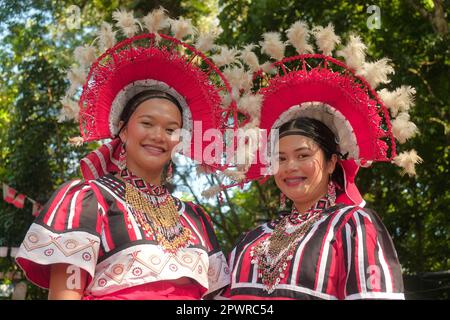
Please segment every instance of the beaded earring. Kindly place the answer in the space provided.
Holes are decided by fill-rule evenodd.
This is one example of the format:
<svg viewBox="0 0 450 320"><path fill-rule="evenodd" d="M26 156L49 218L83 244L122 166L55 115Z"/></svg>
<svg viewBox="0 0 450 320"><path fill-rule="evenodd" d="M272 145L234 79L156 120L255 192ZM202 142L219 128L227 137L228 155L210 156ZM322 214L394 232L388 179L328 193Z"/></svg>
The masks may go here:
<svg viewBox="0 0 450 320"><path fill-rule="evenodd" d="M280 194L280 210L286 210L286 196L282 191Z"/></svg>
<svg viewBox="0 0 450 320"><path fill-rule="evenodd" d="M120 154L119 155L118 166L120 170L122 170L126 168L126 144L127 143L123 142L121 148Z"/></svg>
<svg viewBox="0 0 450 320"><path fill-rule="evenodd" d="M336 201L336 188L334 183L331 179L331 175L330 178L328 185L327 191L327 195L326 196L330 204L330 206L334 206Z"/></svg>
<svg viewBox="0 0 450 320"><path fill-rule="evenodd" d="M173 165L172 161L170 161L168 167L166 176L165 181L169 183L172 182L173 178Z"/></svg>

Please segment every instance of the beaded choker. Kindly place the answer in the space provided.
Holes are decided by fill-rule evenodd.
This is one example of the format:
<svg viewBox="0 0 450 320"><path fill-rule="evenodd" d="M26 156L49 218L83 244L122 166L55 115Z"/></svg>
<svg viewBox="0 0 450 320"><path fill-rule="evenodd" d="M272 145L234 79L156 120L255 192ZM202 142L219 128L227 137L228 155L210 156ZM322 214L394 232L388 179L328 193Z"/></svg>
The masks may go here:
<svg viewBox="0 0 450 320"><path fill-rule="evenodd" d="M327 198L322 198L304 214L300 215L294 206L291 213L280 218L274 222L275 226L272 234L266 239L251 249L250 254L252 258L251 263L258 265L258 277L261 278L265 289L270 295L276 288L276 287L285 276L285 270L287 269L288 261L292 260L294 252L298 244L316 221L320 219L324 210L330 206Z"/></svg>
<svg viewBox="0 0 450 320"><path fill-rule="evenodd" d="M191 230L184 227L181 223L178 211L172 197L164 186L157 186L149 184L142 179L132 174L129 170L125 168L121 172L121 176L125 183L125 200L136 219L138 223L147 234L154 232L156 239L166 252L175 253L178 249L186 247L190 244L191 234Z"/></svg>

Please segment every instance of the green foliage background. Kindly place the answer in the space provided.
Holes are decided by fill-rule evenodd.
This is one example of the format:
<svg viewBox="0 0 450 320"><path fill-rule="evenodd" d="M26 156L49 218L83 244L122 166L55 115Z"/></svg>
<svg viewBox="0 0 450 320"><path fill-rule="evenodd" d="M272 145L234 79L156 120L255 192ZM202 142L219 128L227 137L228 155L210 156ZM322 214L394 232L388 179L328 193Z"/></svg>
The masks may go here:
<svg viewBox="0 0 450 320"><path fill-rule="evenodd" d="M239 47L248 43L259 43L262 33L269 31L284 31L299 18L313 25L334 24L337 34L344 38L352 31L358 33L369 48L369 57L373 60L388 56L394 62L396 72L389 89L405 84L417 88L416 105L410 116L419 127L421 135L406 143L405 149L415 148L425 162L417 168L418 178L401 177L400 170L390 165L378 164L360 171L358 183L368 205L379 213L392 236L406 277L450 270L450 218L449 152L450 130L449 118L450 62L448 35L448 16L450 8L448 1L344 1L285 0L131 1L0 1L0 180L38 201L45 202L60 183L79 175L77 161L96 145L73 148L67 144L67 138L78 135L76 124L58 123L59 101L68 85L63 79L72 62L72 52L76 46L92 41L94 28L103 20L111 21L111 12L120 7L135 11L136 16L142 16L152 9L162 4L174 18L179 15L190 17L197 25L216 19L222 31L219 43ZM278 207L278 192L272 180L263 185L253 183L243 191L231 190L226 193L222 202L205 200L197 196L193 186L196 182L191 175L192 166L178 170L177 186L190 192L190 197L204 206L210 214L223 247L227 252L241 233L274 216ZM0 246L18 247L32 221L30 202L22 211L0 200ZM449 277L436 282L439 288L427 292L424 283L406 288L412 298L449 298ZM369 30L367 8L373 4L379 6L381 15L381 28ZM67 25L70 5L77 5L81 10L81 28L69 29ZM0 258L0 272L18 271L11 258ZM28 299L44 299L47 292L29 284ZM211 176L207 182L212 184L217 177ZM6 278L0 281L9 284L12 280Z"/></svg>

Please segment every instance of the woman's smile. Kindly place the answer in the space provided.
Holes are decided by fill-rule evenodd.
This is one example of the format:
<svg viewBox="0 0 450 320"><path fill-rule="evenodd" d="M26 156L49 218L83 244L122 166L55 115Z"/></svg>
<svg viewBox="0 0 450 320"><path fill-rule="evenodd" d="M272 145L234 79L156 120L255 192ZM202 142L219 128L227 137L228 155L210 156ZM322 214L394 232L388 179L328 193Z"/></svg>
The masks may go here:
<svg viewBox="0 0 450 320"><path fill-rule="evenodd" d="M284 183L289 187L295 187L299 186L304 183L307 178L306 177L298 176L292 176L283 179Z"/></svg>
<svg viewBox="0 0 450 320"><path fill-rule="evenodd" d="M148 154L152 156L160 156L166 152L167 151L164 147L155 145L153 144L143 144L141 145Z"/></svg>

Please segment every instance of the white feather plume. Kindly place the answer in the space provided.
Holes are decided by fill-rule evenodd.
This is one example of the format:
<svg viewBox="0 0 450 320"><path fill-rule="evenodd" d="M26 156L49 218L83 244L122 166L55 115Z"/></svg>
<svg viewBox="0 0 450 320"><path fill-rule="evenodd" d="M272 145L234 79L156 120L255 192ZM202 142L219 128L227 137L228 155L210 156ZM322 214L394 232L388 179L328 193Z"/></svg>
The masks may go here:
<svg viewBox="0 0 450 320"><path fill-rule="evenodd" d="M252 119L260 119L260 114L263 98L263 96L259 94L244 94L240 99L238 103L238 110L249 115Z"/></svg>
<svg viewBox="0 0 450 320"><path fill-rule="evenodd" d="M229 82L232 87L232 88L236 88L238 91L242 89L244 92L248 92L252 87L253 83L253 78L251 73L245 71L243 67L237 67L235 66L230 68L226 68L223 72L224 75Z"/></svg>
<svg viewBox="0 0 450 320"><path fill-rule="evenodd" d="M213 173L215 171L208 166L203 164L197 164L196 167L196 175L199 176Z"/></svg>
<svg viewBox="0 0 450 320"><path fill-rule="evenodd" d="M251 118L251 121L245 124L242 128L243 130L254 129L259 127L260 123L260 113L258 113L254 116L256 117Z"/></svg>
<svg viewBox="0 0 450 320"><path fill-rule="evenodd" d="M226 170L222 172L225 176L235 181L240 182L244 180L245 180L245 174L244 172L227 169Z"/></svg>
<svg viewBox="0 0 450 320"><path fill-rule="evenodd" d="M84 141L84 139L80 136L75 136L77 137L73 137L69 138L69 144L73 146L79 147L79 146L83 145Z"/></svg>
<svg viewBox="0 0 450 320"><path fill-rule="evenodd" d="M415 166L415 164L419 164L423 162L423 160L417 153L414 149L412 150L403 152L393 159L393 162L398 166L402 168L403 168L402 174L409 174L407 175L412 176L416 175Z"/></svg>
<svg viewBox="0 0 450 320"><path fill-rule="evenodd" d="M389 83L388 74L394 74L395 72L393 68L390 64L390 59L386 58L383 58L379 60L374 62L365 62L361 70L357 72L357 75L363 76L370 86L375 89L380 83Z"/></svg>
<svg viewBox="0 0 450 320"><path fill-rule="evenodd" d="M184 38L195 33L195 30L191 23L191 19L186 19L180 16L177 20L169 19L170 25L175 38L181 41Z"/></svg>
<svg viewBox="0 0 450 320"><path fill-rule="evenodd" d="M66 92L66 95L69 96L74 96L76 93L79 87L80 87L79 84L73 83L71 82L69 87Z"/></svg>
<svg viewBox="0 0 450 320"><path fill-rule="evenodd" d="M239 130L245 130L247 139L245 141L238 139L238 143L237 148L235 155L235 160L238 170L243 172L247 172L249 168L254 161L258 147L258 129L254 127L243 129Z"/></svg>
<svg viewBox="0 0 450 320"><path fill-rule="evenodd" d="M58 118L58 122L62 122L64 121L71 120L78 121L79 113L79 107L77 102L65 96L60 101L61 105L62 103L62 108L60 114Z"/></svg>
<svg viewBox="0 0 450 320"><path fill-rule="evenodd" d="M149 31L147 32L152 33L156 34L161 30L170 26L167 15L166 14L167 11L162 7L158 8L160 9L155 9L142 18L142 23L143 21L145 28Z"/></svg>
<svg viewBox="0 0 450 320"><path fill-rule="evenodd" d="M385 88L384 88L376 92L378 95L383 102L386 107L390 110L392 116L396 116L398 113L398 109L396 100L398 95L395 91L392 92Z"/></svg>
<svg viewBox="0 0 450 320"><path fill-rule="evenodd" d="M76 48L75 47L74 54L75 59L83 68L87 68L96 60L96 56L97 57L95 48L96 47L84 45L86 46L80 46Z"/></svg>
<svg viewBox="0 0 450 320"><path fill-rule="evenodd" d="M386 89L383 89L377 92L380 98L381 98L386 106L390 111L391 114L394 118L400 112L407 112L414 104L416 89L410 86L402 86L391 92Z"/></svg>
<svg viewBox="0 0 450 320"><path fill-rule="evenodd" d="M282 60L284 57L284 53L286 45L285 43L281 41L281 34L277 32L268 32L263 34L263 39L264 39L260 44L261 48L261 52L266 54L272 58L276 60Z"/></svg>
<svg viewBox="0 0 450 320"><path fill-rule="evenodd" d="M87 75L86 74L83 67L73 67L68 71L67 76L72 86L73 85L76 89L76 87L83 86L83 85L86 80Z"/></svg>
<svg viewBox="0 0 450 320"><path fill-rule="evenodd" d="M357 71L361 69L365 61L365 58L367 47L361 40L361 38L357 35L350 35L349 40L346 46L341 50L337 51L337 55L344 57L347 65L352 69Z"/></svg>
<svg viewBox="0 0 450 320"><path fill-rule="evenodd" d="M203 197L207 198L208 199L212 198L219 194L222 190L220 186L219 185L215 185L205 190L201 193Z"/></svg>
<svg viewBox="0 0 450 320"><path fill-rule="evenodd" d="M410 116L409 114L405 112L401 112L392 122L392 131L394 136L399 142L403 144L404 143L409 139L413 137L418 133L418 129L417 126L412 122L408 120L410 120Z"/></svg>
<svg viewBox="0 0 450 320"><path fill-rule="evenodd" d="M112 30L112 26L108 23L106 22L102 22L100 29L98 32L99 40L99 48L100 52L103 52L112 47L116 44L116 37L115 39L116 32Z"/></svg>
<svg viewBox="0 0 450 320"><path fill-rule="evenodd" d="M307 26L305 22L301 21L298 21L291 25L291 27L286 32L287 37L289 41L296 49L299 54L305 54L303 53L313 52L312 46L308 43L309 35L309 31Z"/></svg>
<svg viewBox="0 0 450 320"><path fill-rule="evenodd" d="M199 51L206 52L211 50L215 47L214 42L217 37L217 33L213 32L210 32L206 33L201 33L197 39L195 46Z"/></svg>
<svg viewBox="0 0 450 320"><path fill-rule="evenodd" d="M225 46L220 46L220 54L213 55L211 58L215 64L219 67L220 67L231 64L235 62L236 62L236 57L238 53L237 49L233 48L229 48Z"/></svg>
<svg viewBox="0 0 450 320"><path fill-rule="evenodd" d="M397 104L399 109L399 111L408 111L415 103L415 95L416 91L414 87L408 86L404 86L404 85L399 88L396 89L396 93L398 94L397 100Z"/></svg>
<svg viewBox="0 0 450 320"><path fill-rule="evenodd" d="M260 67L258 58L254 52L252 50L257 46L253 44L249 44L244 47L242 51L241 49L240 57L244 63L248 66L251 72L256 72Z"/></svg>
<svg viewBox="0 0 450 320"><path fill-rule="evenodd" d="M332 52L335 48L338 43L339 45L341 41L339 36L336 35L334 31L334 27L330 22L327 27L317 26L313 28L312 32L316 39L316 43L319 49L324 55L331 56Z"/></svg>
<svg viewBox="0 0 450 320"><path fill-rule="evenodd" d="M232 99L230 95L227 91L223 91L219 93L219 94L221 98L221 106L223 109L227 109L230 105L232 101Z"/></svg>
<svg viewBox="0 0 450 320"><path fill-rule="evenodd" d="M124 35L129 38L133 37L139 30L138 25L139 27L139 22L134 16L132 11L127 11L123 9L119 9L115 11L114 11L112 15L113 19L116 21L116 25L119 27Z"/></svg>
<svg viewBox="0 0 450 320"><path fill-rule="evenodd" d="M261 65L260 66L261 69L266 73L271 73L275 74L276 72L276 67L275 69L271 62L265 61L267 62L265 62Z"/></svg>

